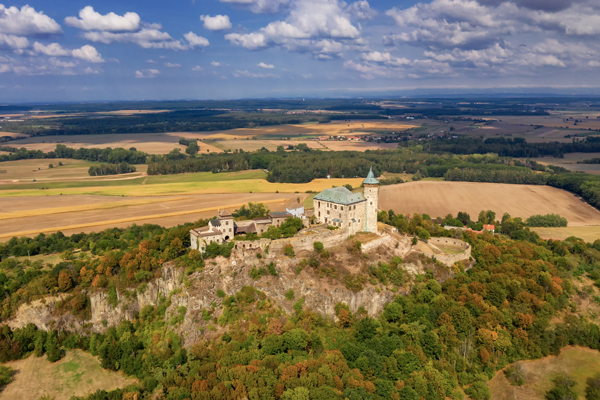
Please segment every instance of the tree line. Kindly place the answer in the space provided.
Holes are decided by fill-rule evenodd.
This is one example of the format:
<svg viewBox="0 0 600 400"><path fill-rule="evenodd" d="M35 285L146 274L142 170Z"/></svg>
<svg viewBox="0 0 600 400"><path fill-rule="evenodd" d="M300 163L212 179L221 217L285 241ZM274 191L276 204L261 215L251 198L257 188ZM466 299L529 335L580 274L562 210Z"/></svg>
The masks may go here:
<svg viewBox="0 0 600 400"><path fill-rule="evenodd" d="M115 175L136 172L136 167L132 165L125 163L120 163L118 164L104 164L97 166L90 166L88 173L91 177L92 176Z"/></svg>
<svg viewBox="0 0 600 400"><path fill-rule="evenodd" d="M11 154L5 155L0 155L0 162L7 161L14 161L24 159L45 159L62 158L101 162L105 162L113 164L125 163L132 164L145 164L148 156L146 153L138 151L133 147L129 149L119 148L112 149L108 148L101 149L99 148L84 148L76 149L68 147L62 144L57 144L55 150L46 153L39 150L28 150L25 148L17 148L9 146L0 146L1 151L9 152Z"/></svg>

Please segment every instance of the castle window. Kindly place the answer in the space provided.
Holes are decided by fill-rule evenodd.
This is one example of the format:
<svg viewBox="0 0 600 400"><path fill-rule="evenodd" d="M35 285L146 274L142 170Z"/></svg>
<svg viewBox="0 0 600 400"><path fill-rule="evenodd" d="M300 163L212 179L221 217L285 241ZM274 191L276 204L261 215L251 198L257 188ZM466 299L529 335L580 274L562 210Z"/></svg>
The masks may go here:
<svg viewBox="0 0 600 400"><path fill-rule="evenodd" d="M342 205L341 208L342 212L344 209L344 207Z"/></svg>

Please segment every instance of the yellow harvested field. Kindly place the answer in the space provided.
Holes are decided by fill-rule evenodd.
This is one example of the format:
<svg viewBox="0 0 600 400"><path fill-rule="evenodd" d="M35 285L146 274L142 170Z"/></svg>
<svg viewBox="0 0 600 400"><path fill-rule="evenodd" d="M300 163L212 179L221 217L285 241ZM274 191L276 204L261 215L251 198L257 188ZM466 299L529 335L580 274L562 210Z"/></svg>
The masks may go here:
<svg viewBox="0 0 600 400"><path fill-rule="evenodd" d="M250 128L243 128L216 132L208 136L207 139L223 139L230 140L251 137L263 138L267 136L277 136L293 138L295 136L327 136L350 135L365 135L375 132L389 131L389 132L405 130L413 128L419 125L418 123L410 124L378 120L374 121L370 120L362 121L346 121L323 124L283 125L270 127Z"/></svg>
<svg viewBox="0 0 600 400"><path fill-rule="evenodd" d="M570 346L562 349L558 356L549 356L541 359L521 362L524 372L524 384L520 386L511 386L503 371L499 371L488 383L492 393L491 400L544 400L546 392L554 387L552 380L562 374L567 375L576 382L574 389L581 400L585 397L586 379L600 372L600 353L596 350L588 348Z"/></svg>
<svg viewBox="0 0 600 400"><path fill-rule="evenodd" d="M13 198L0 198L0 210L10 210L0 215L1 225L0 240L6 240L14 236L36 236L40 233L54 232L59 230L66 234L99 231L114 227L124 227L134 224L153 223L168 227L215 216L218 210L226 209L232 211L249 202L262 202L275 211L285 210L286 205L300 197L302 202L307 194L273 193L241 194L215 194L192 196L171 196L147 198L113 198L102 196L61 196ZM55 206L49 208L49 203Z"/></svg>
<svg viewBox="0 0 600 400"><path fill-rule="evenodd" d="M547 227L532 228L532 230L545 239L556 239L563 240L572 236L583 239L587 242L593 243L595 240L600 239L600 226L569 226L562 228L545 228Z"/></svg>
<svg viewBox="0 0 600 400"><path fill-rule="evenodd" d="M514 217L528 218L530 215L555 213L567 218L570 227L589 225L600 225L600 212L576 196L568 192L547 186L498 184L493 183L453 182L434 182L420 181L396 185L384 186L380 189L379 207L386 210L392 209L396 212L404 214L411 213L426 213L433 217L443 217L449 214L456 215L459 211L468 212L471 218L476 219L481 210L493 210L500 219L505 212Z"/></svg>
<svg viewBox="0 0 600 400"><path fill-rule="evenodd" d="M30 160L21 160L4 162L0 164L0 169L7 172L0 174L0 184L5 183L11 183L24 180L30 182L34 180L40 181L82 179L99 179L89 176L88 171L88 167L99 164L81 160L67 159L34 159ZM148 167L144 165L142 166L136 166L138 172L131 174L127 174L127 176L142 176ZM49 168L49 164L53 164L53 168ZM63 166L58 166L61 161ZM114 175L108 178L115 178Z"/></svg>
<svg viewBox="0 0 600 400"><path fill-rule="evenodd" d="M98 390L113 390L137 383L134 379L128 378L119 373L111 372L102 368L97 358L88 353L77 350L68 352L64 358L54 363L50 363L45 356L39 358L32 356L26 359L11 362L4 364L13 368L16 372L14 380L5 387L0 393L0 400L14 400L18 399L27 400L36 400L45 395L50 399L59 400L68 400L73 396L85 396L94 393Z"/></svg>
<svg viewBox="0 0 600 400"><path fill-rule="evenodd" d="M305 144L310 148L324 150L325 148L320 145L318 141L302 140L216 140L212 141L205 141L199 146L203 147L202 144L211 144L222 151L225 150L232 150L240 149L247 152L251 152L259 150L264 147L270 151L276 151L278 146L283 146L285 150L290 145L295 146L301 143Z"/></svg>
<svg viewBox="0 0 600 400"><path fill-rule="evenodd" d="M10 145L18 148L24 147L30 150L40 150L46 152L53 151L59 143L72 148L124 148L128 149L134 146L137 150L152 154L164 154L178 148L184 151L186 147L178 144L179 136L162 133L148 133L146 134L112 134L90 135L71 135L49 136L38 136L12 141L11 140Z"/></svg>
<svg viewBox="0 0 600 400"><path fill-rule="evenodd" d="M17 189L0 191L0 197L17 197L70 195L95 195L136 197L143 196L162 196L186 194L251 193L292 193L296 192L303 193L309 190L318 192L333 186L341 186L349 184L356 188L361 185L363 178L350 178L346 179L316 179L309 183L271 183L263 179L251 179L235 181L187 182L146 185L126 186L102 186L67 188L52 188L45 190Z"/></svg>
<svg viewBox="0 0 600 400"><path fill-rule="evenodd" d="M382 143L372 142L350 141L331 141L326 141L318 142L328 150L335 151L356 151L377 150L398 149L398 143Z"/></svg>
<svg viewBox="0 0 600 400"><path fill-rule="evenodd" d="M8 132L0 131L0 137L3 136L8 136L12 137L12 138L21 136L26 137L29 135L25 134L11 132ZM12 144L3 143L2 145L7 145L12 146ZM5 114L4 116L6 116Z"/></svg>

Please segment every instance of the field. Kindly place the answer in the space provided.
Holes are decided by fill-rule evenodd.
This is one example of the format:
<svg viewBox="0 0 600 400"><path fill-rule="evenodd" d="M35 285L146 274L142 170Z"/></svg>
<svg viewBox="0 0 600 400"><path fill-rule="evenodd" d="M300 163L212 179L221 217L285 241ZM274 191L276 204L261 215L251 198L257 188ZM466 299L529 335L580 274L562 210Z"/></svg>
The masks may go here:
<svg viewBox="0 0 600 400"><path fill-rule="evenodd" d="M552 379L561 374L567 374L578 383L574 388L582 400L584 398L585 380L595 374L600 372L600 353L596 350L579 347L567 347L562 350L559 356L551 356L538 360L522 362L525 373L525 383L522 387L511 386L501 370L488 384L492 392L492 400L544 400L546 392L553 388Z"/></svg>
<svg viewBox="0 0 600 400"><path fill-rule="evenodd" d="M274 152L279 145L287 146L305 143L311 148L319 149L364 151L368 149L396 148L396 144L353 142L327 141L322 145L314 141L304 140L311 137L323 137L355 135L368 135L374 133L388 133L405 130L419 126L415 123L407 124L402 122L374 120L334 122L325 124L282 125L270 127L247 128L210 132L179 132L136 134L63 135L57 136L37 136L8 142L7 145L19 148L24 147L30 150L52 151L60 143L72 148L133 148L151 154L165 154L179 147L183 152L186 148L178 143L180 137L200 141L200 152L221 152L225 150L234 150L255 151L264 147Z"/></svg>
<svg viewBox="0 0 600 400"><path fill-rule="evenodd" d="M298 199L303 203L308 197L306 190L320 191L326 188L348 184L359 187L362 179L321 179L305 184L290 184L270 183L265 180L266 174L262 170L214 174L210 172L160 176L118 177L95 179L74 176L68 179L61 174L56 180L32 183L29 174L37 174L39 170L32 170L37 159L3 163L7 169L22 171L27 182L0 184L0 240L7 240L13 236L35 236L40 233L48 233L60 230L66 234L97 231L114 227L125 227L134 223L138 224L149 223L172 226L211 217L217 214L218 210L227 209L231 211L248 202L262 202L275 211L285 210L286 205ZM72 162L73 170L80 169L87 175L87 164L65 159L65 172L68 168L67 161ZM50 169L44 165L49 174L62 167Z"/></svg>
<svg viewBox="0 0 600 400"><path fill-rule="evenodd" d="M98 360L90 354L79 351L69 351L64 358L55 363L50 363L45 356L40 358L31 356L27 359L15 361L4 364L13 368L16 372L14 379L0 394L0 400L26 399L37 400L43 395L47 395L55 400L67 400L74 396L81 396L93 393L97 390L112 390L136 383L132 379L123 377L121 374L112 372L102 369Z"/></svg>
<svg viewBox="0 0 600 400"><path fill-rule="evenodd" d="M360 121L353 121L333 122L321 124L283 125L268 127L250 128L246 128L215 132L206 137L206 139L220 139L231 140L251 138L257 138L266 139L268 138L277 139L336 136L354 136L367 135L372 133L401 131L413 128L419 125L418 123L409 123L393 121L372 120L362 120Z"/></svg>
<svg viewBox="0 0 600 400"><path fill-rule="evenodd" d="M543 227L535 228L531 228L541 237L547 239L558 239L563 240L572 236L583 239L587 242L593 243L595 240L600 239L600 226L576 226L570 227L558 228L547 228Z"/></svg>
<svg viewBox="0 0 600 400"><path fill-rule="evenodd" d="M24 147L30 150L40 150L47 152L54 150L59 143L72 148L117 148L119 147L128 149L134 146L137 150L152 154L165 154L179 147L183 152L186 148L178 143L180 137L187 136L185 137L200 139L207 135L201 134L183 134L176 132L170 133L128 134L75 135L45 136L39 136L22 139L9 142L6 145L19 148ZM205 150L201 146L201 151Z"/></svg>
<svg viewBox="0 0 600 400"><path fill-rule="evenodd" d="M458 211L468 212L472 219L476 219L480 211L489 209L495 211L499 220L506 211L512 216L526 218L535 214L557 213L566 218L570 227L575 227L589 225L600 225L600 212L592 207L576 196L568 192L547 186L498 184L492 183L450 182L432 182L420 181L397 185L385 186L380 189L379 207L386 210L391 209L401 214L426 213L433 217L443 217L449 214L456 215Z"/></svg>
<svg viewBox="0 0 600 400"><path fill-rule="evenodd" d="M147 169L147 165L137 165L135 173L117 176L95 177L89 176L88 171L89 167L93 165L98 165L101 163L80 160L68 159L34 159L32 160L23 160L4 162L0 164L0 170L4 171L0 177L0 190L7 188L6 184L14 184L20 182L64 182L86 180L96 180L98 181L120 179L130 179L144 176ZM64 164L59 167L59 163ZM53 168L48 167L52 164Z"/></svg>
<svg viewBox="0 0 600 400"><path fill-rule="evenodd" d="M579 171L597 175L600 175L600 164L578 164L577 161L582 161L587 159L598 158L600 157L600 153L566 153L563 158L547 157L530 158L544 165L553 165L562 167L572 171Z"/></svg>

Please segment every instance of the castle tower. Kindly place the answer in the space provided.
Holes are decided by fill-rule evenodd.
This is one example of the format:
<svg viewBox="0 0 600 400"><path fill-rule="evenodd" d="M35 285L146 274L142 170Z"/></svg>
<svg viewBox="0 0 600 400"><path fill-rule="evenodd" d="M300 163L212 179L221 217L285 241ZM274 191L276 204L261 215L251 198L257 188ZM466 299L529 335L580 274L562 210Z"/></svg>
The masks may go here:
<svg viewBox="0 0 600 400"><path fill-rule="evenodd" d="M365 225L365 231L376 233L378 232L377 221L378 198L379 182L375 177L371 166L371 168L367 177L363 182L364 192L364 196L367 200L366 204L365 217L366 224Z"/></svg>

